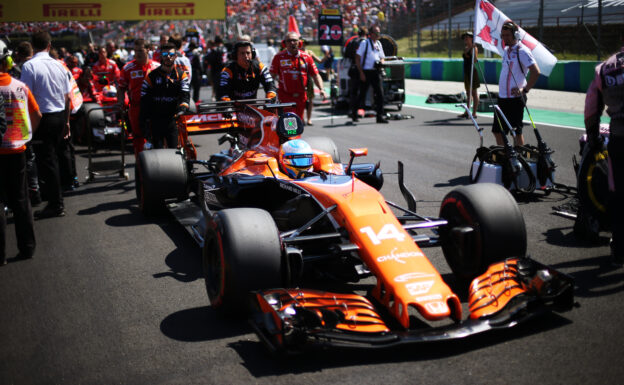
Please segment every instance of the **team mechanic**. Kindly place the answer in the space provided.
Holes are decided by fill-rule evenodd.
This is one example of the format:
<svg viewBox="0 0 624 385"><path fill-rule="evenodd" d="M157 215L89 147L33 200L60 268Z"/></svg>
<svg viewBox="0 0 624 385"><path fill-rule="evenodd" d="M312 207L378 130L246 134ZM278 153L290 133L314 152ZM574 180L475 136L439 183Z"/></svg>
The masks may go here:
<svg viewBox="0 0 624 385"><path fill-rule="evenodd" d="M289 112L294 112L303 119L307 99L306 90L310 75L324 100L326 97L322 80L317 68L311 57L300 50L300 36L298 33L290 32L285 37L284 42L286 49L276 54L271 62L270 73L277 78L279 83L278 90L278 97L280 101L286 103L293 102L297 103L295 109L285 109Z"/></svg>
<svg viewBox="0 0 624 385"><path fill-rule="evenodd" d="M12 210L19 253L17 259L27 259L33 256L36 244L32 211L30 201L27 193L25 145L32 139L32 134L38 126L42 116L37 103L29 88L21 81L11 78L8 73L12 65L11 54L5 47L0 56L0 190L0 266L6 264L6 247L5 240L6 226L5 207L7 203Z"/></svg>
<svg viewBox="0 0 624 385"><path fill-rule="evenodd" d="M275 88L271 75L263 63L256 59L251 42L239 42L234 45L232 52L234 58L221 70L219 85L217 91L217 99L223 101L232 100L255 99L260 83L262 83L267 98L272 99L276 97Z"/></svg>
<svg viewBox="0 0 624 385"><path fill-rule="evenodd" d="M609 140L607 146L609 157L609 187L610 193L609 209L611 216L612 231L611 250L612 264L619 266L624 265L624 219L622 215L624 211L624 46L621 50L596 67L596 74L587 92L584 112L586 129L589 145L595 148L601 146L599 132L600 118L606 104L607 112L611 119L609 127L610 131Z"/></svg>
<svg viewBox="0 0 624 385"><path fill-rule="evenodd" d="M176 56L176 49L173 44L167 43L161 47L161 65L146 76L141 89L140 124L141 130L145 135L147 141L144 149L155 148L163 148L166 141L167 148L176 148L178 143L176 117L188 111L190 94L190 86L188 74L183 68L174 64Z"/></svg>
<svg viewBox="0 0 624 385"><path fill-rule="evenodd" d="M510 21L503 24L500 35L505 47L502 66L499 79L499 91L498 106L516 132L514 139L515 145L524 145L524 139L522 131L524 111L526 100L526 95L539 79L540 71L537 63L530 50L517 39L518 26ZM495 113L492 129L497 145L503 146L502 132L508 133L508 129L501 118ZM529 80L526 80L527 71L529 71Z"/></svg>
<svg viewBox="0 0 624 385"><path fill-rule="evenodd" d="M129 112L130 126L133 136L133 146L136 157L143 150L146 140L140 128L139 120L140 112L141 88L147 73L157 68L160 64L148 58L148 50L149 46L146 45L144 39L137 39L134 43L134 59L126 64L121 71L119 79L118 104L123 108L125 100L125 93L129 92Z"/></svg>

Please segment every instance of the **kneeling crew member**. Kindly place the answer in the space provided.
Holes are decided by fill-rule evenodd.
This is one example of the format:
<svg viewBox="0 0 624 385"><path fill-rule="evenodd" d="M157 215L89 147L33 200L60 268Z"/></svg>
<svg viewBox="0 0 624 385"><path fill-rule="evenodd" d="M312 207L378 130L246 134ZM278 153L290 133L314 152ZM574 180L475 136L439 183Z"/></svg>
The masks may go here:
<svg viewBox="0 0 624 385"><path fill-rule="evenodd" d="M189 91L190 85L188 75L183 68L174 64L177 54L174 44L168 43L161 47L161 66L148 73L142 86L141 93L140 120L141 131L152 144L146 144L146 149L151 147L158 148L164 148L165 141L168 148L176 148L178 144L178 132L175 118L188 111L190 95Z"/></svg>
<svg viewBox="0 0 624 385"><path fill-rule="evenodd" d="M219 84L217 90L217 99L222 101L233 100L255 99L261 82L266 94L266 98L271 99L275 98L276 94L273 79L267 68L260 61L255 59L251 43L247 42L237 42L233 48L232 53L232 60L223 69L220 74Z"/></svg>

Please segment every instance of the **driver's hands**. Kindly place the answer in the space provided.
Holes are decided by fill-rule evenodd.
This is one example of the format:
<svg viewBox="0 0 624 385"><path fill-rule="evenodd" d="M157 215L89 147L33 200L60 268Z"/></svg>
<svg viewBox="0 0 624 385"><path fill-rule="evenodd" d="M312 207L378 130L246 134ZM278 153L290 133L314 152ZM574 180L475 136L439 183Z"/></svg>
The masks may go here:
<svg viewBox="0 0 624 385"><path fill-rule="evenodd" d="M143 147L143 150L149 150L153 149L153 146L151 142L147 141L146 141Z"/></svg>

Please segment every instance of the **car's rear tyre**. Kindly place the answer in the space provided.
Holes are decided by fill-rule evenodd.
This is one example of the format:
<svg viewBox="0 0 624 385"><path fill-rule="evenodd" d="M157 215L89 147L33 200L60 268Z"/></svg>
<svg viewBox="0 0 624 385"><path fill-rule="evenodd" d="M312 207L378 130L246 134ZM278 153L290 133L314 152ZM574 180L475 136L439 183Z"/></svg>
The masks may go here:
<svg viewBox="0 0 624 385"><path fill-rule="evenodd" d="M280 287L283 286L284 276L280 237L278 230L273 219L267 211L254 208L236 208L219 211L214 214L206 232L203 250L203 264L206 290L213 308L221 310L230 315L243 315L249 311L249 291Z"/></svg>
<svg viewBox="0 0 624 385"><path fill-rule="evenodd" d="M456 277L462 282L469 281L485 271L490 264L511 257L521 257L525 256L527 245L526 230L524 220L515 200L508 190L497 184L481 183L457 188L447 194L442 203L440 211L440 217L448 221L448 225L440 229L440 239L446 260Z"/></svg>
<svg viewBox="0 0 624 385"><path fill-rule="evenodd" d="M332 139L328 137L320 136L312 136L304 138L304 139L311 147L313 149L325 152L331 155L332 159L334 163L341 163L341 159L340 154L336 145Z"/></svg>
<svg viewBox="0 0 624 385"><path fill-rule="evenodd" d="M175 149L153 149L155 150L144 151L139 154L135 170L136 194L140 209L145 216L152 216L160 214L164 208L164 200L173 198L184 199L188 196L189 177L185 161L181 153Z"/></svg>

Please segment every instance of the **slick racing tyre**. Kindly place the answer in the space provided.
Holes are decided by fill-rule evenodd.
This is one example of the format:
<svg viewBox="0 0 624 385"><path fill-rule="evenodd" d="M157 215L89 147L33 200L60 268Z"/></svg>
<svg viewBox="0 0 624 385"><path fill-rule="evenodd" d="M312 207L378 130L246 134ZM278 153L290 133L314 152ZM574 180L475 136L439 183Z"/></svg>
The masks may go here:
<svg viewBox="0 0 624 385"><path fill-rule="evenodd" d="M84 109L84 117L83 115L84 122L81 126L81 131L83 131L79 133L78 141L81 143L86 144L88 143L88 135L93 135L93 129L101 129L106 127L106 120L104 110L100 109L98 110L94 110L102 107L96 103L85 103L83 107ZM95 137L91 139L95 141ZM91 130L90 132L87 130Z"/></svg>
<svg viewBox="0 0 624 385"><path fill-rule="evenodd" d="M595 237L591 235L591 231L588 231L586 238L591 239L597 238L597 232L600 230L607 230L610 224L608 206L609 191L608 182L609 167L608 164L608 154L606 150L599 151L593 150L586 146L579 168L577 179L577 187L580 204L586 220L590 222L597 222L597 226L594 226L596 235Z"/></svg>
<svg viewBox="0 0 624 385"><path fill-rule="evenodd" d="M221 310L230 315L245 315L249 310L249 293L254 290L283 287L283 274L282 249L278 230L273 219L267 211L254 208L234 208L216 212L210 221L204 241L203 254L203 264L206 290L213 308Z"/></svg>
<svg viewBox="0 0 624 385"><path fill-rule="evenodd" d="M448 221L448 225L440 229L440 238L444 255L451 269L457 278L463 282L468 282L485 271L490 264L511 257L525 257L527 240L525 224L521 213L512 195L500 185L488 183L481 183L457 188L446 195L442 203L440 211L440 217Z"/></svg>
<svg viewBox="0 0 624 385"><path fill-rule="evenodd" d="M320 136L313 136L303 139L308 143L312 149L318 150L330 154L334 163L341 163L341 157L336 145L332 139L328 137Z"/></svg>
<svg viewBox="0 0 624 385"><path fill-rule="evenodd" d="M168 199L176 198L180 200L188 198L189 177L185 160L179 151L175 149L153 149L155 150L142 151L139 155L135 169L136 194L140 209L145 216L153 216L162 212L164 208L164 201Z"/></svg>

